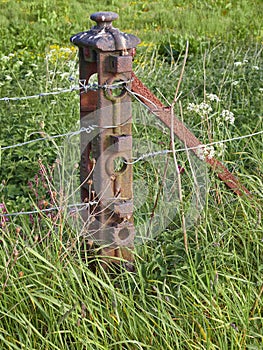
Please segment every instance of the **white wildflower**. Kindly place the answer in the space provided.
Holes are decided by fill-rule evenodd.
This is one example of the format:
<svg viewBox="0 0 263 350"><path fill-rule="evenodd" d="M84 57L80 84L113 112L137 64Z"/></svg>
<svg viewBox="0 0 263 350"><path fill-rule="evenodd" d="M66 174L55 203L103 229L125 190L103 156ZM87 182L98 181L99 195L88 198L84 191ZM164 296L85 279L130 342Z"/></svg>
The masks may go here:
<svg viewBox="0 0 263 350"><path fill-rule="evenodd" d="M200 146L197 148L197 157L202 160L204 160L205 159L204 154L203 148Z"/></svg>
<svg viewBox="0 0 263 350"><path fill-rule="evenodd" d="M212 112L212 107L208 104L204 102L202 102L199 106L199 110L202 114Z"/></svg>
<svg viewBox="0 0 263 350"><path fill-rule="evenodd" d="M257 66L252 66L252 69L257 70L261 69Z"/></svg>
<svg viewBox="0 0 263 350"><path fill-rule="evenodd" d="M1 60L5 61L9 61L10 60L9 56L3 56L2 55Z"/></svg>
<svg viewBox="0 0 263 350"><path fill-rule="evenodd" d="M263 92L263 88L259 88L259 91L262 92Z"/></svg>
<svg viewBox="0 0 263 350"><path fill-rule="evenodd" d="M190 111L195 111L196 109L196 105L193 103L189 103L188 107L186 108Z"/></svg>
<svg viewBox="0 0 263 350"><path fill-rule="evenodd" d="M208 159L212 159L215 155L215 150L213 146L206 146L204 152L204 154Z"/></svg>
<svg viewBox="0 0 263 350"><path fill-rule="evenodd" d="M238 85L239 83L239 81L233 81L232 84L234 86Z"/></svg>
<svg viewBox="0 0 263 350"><path fill-rule="evenodd" d="M201 116L201 118L205 118L203 117L211 112L212 112L212 107L208 104L204 102L202 102L202 103L198 105L199 104L189 103L189 104L187 108L189 111L193 111Z"/></svg>
<svg viewBox="0 0 263 350"><path fill-rule="evenodd" d="M242 61L238 61L234 62L234 66L238 67L241 66L245 65L245 64L249 62L247 61L249 60L245 59L241 62Z"/></svg>
<svg viewBox="0 0 263 350"><path fill-rule="evenodd" d="M197 150L197 155L201 160L205 160L206 156L208 159L212 159L215 155L215 150L213 146L200 146Z"/></svg>
<svg viewBox="0 0 263 350"><path fill-rule="evenodd" d="M5 78L6 80L11 81L13 79L10 75L6 75Z"/></svg>
<svg viewBox="0 0 263 350"><path fill-rule="evenodd" d="M62 52L68 53L72 53L72 50L69 48L60 47L62 48L58 49Z"/></svg>
<svg viewBox="0 0 263 350"><path fill-rule="evenodd" d="M235 120L234 114L231 111L227 110L223 110L220 115L224 120L228 122L228 120L230 124L233 125Z"/></svg>
<svg viewBox="0 0 263 350"><path fill-rule="evenodd" d="M211 94L208 94L206 95L207 99L211 100L209 101L214 101L219 102L220 101L219 97L215 94L209 93Z"/></svg>

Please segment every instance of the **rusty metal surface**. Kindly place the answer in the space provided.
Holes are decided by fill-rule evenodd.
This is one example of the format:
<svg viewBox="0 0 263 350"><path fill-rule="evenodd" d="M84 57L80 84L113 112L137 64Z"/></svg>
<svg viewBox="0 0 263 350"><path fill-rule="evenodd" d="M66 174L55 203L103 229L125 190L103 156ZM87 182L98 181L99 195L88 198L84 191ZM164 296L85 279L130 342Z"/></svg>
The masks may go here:
<svg viewBox="0 0 263 350"><path fill-rule="evenodd" d="M99 134L92 138L85 133L81 133L81 162L80 167L81 185L81 196L84 203L95 199L100 203L92 209L95 220L91 222L88 213L81 213L84 223L87 235L102 245L108 244L111 248L102 250L102 255L106 253L113 257L123 256L132 261L132 255L125 251L125 247L133 248L135 232L133 221L133 195L132 184L133 176L131 163L132 159L132 119L131 98L124 87L131 88L132 62L135 47L140 41L136 36L123 33L112 27L112 21L118 18L117 14L110 12L99 12L91 15L91 19L96 21L97 25L87 32L80 33L72 37L71 41L79 47L80 80L88 83L96 74L98 90L85 92L80 95L80 122L82 127L95 123L100 129ZM116 89L111 88L116 85Z"/></svg>
<svg viewBox="0 0 263 350"><path fill-rule="evenodd" d="M96 22L97 22L97 27L103 27L108 25L113 21L119 18L118 14L113 12L107 11L109 12L97 12L90 15L90 19Z"/></svg>
<svg viewBox="0 0 263 350"><path fill-rule="evenodd" d="M133 57L131 55L121 56L111 56L113 55L109 56L107 71L114 73L121 73L129 71L131 66Z"/></svg>
<svg viewBox="0 0 263 350"><path fill-rule="evenodd" d="M138 97L150 110L153 113L167 126L171 129L171 112L169 108L165 107L159 99L139 80L137 76L133 73L132 91L139 94ZM212 168L218 176L231 190L238 195L247 194L250 198L251 195L248 189L240 183L240 182L218 159L206 157L205 160ZM173 127L173 131L176 136L183 142L183 144L190 148L195 147L192 151L199 157L198 151L201 151L197 147L203 145L197 137L177 118L174 115ZM144 100L143 95L145 98Z"/></svg>
<svg viewBox="0 0 263 350"><path fill-rule="evenodd" d="M125 213L125 210L120 210L123 200L133 200L132 183L132 166L128 165L123 162L123 167L118 167L115 163L119 160L124 160L129 163L132 159L131 136L132 119L131 110L131 101L129 95L120 93L120 96L111 96L109 91L105 91L101 89L97 91L96 120L96 124L102 127L99 135L89 144L85 139L85 135L82 136L84 140L84 144L88 143L88 147L96 164L95 168L92 174L92 189L100 203L97 209L98 214L95 213L96 220L100 223L99 234L95 228L95 239L102 244L111 244L117 246L132 246L134 237L132 209L130 205L130 211ZM98 52L97 55L98 59L97 64L98 81L99 85L111 84L115 81L129 81L131 77L131 65L128 73L114 74L105 70L107 63L108 53ZM117 232L121 230L124 220L130 224L126 229L131 232L124 241L120 240ZM81 168L81 175L82 180L88 177L93 164L91 158L84 155L88 164L86 169ZM84 201L89 197L88 186L83 186L82 199ZM89 119L86 113L81 119ZM102 129L112 124L113 128ZM91 106L93 101L93 96L90 94ZM88 227L89 235L93 227Z"/></svg>
<svg viewBox="0 0 263 350"><path fill-rule="evenodd" d="M129 49L134 48L140 43L140 39L133 35L121 32L119 29L112 27L112 22L118 18L118 14L111 12L99 12L91 15L90 18L98 23L96 25L86 32L81 32L71 37L70 39L72 43L80 47L93 47L105 52L106 51L121 51Z"/></svg>

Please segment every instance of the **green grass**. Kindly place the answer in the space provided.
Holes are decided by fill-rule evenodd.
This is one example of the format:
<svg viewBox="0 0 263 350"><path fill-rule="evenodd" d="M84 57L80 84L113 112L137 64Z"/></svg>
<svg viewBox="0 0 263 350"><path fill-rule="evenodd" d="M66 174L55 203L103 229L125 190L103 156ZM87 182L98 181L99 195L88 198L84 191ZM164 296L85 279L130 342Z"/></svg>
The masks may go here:
<svg viewBox="0 0 263 350"><path fill-rule="evenodd" d="M0 317L0 349L70 349L74 350L149 349L208 349L212 350L263 349L262 269L263 229L261 220L263 184L262 150L263 134L254 137L227 142L224 147L214 146L217 157L227 166L254 195L255 201L236 196L218 180L213 172L190 156L193 172L186 153L177 153L177 162L185 168L185 173L181 175L183 203L161 190L164 161L169 161L168 179L174 179L173 157L156 157L134 164L134 181L139 184L135 194L135 220L139 234L143 234L158 192L160 197L156 210L160 229L153 238L135 246L135 273L129 273L123 269L104 271L99 263L101 259L96 250L86 260L82 245L83 238L63 211L51 215L19 216L11 218L0 227L0 292L1 296ZM116 11L120 17L115 23L116 27L140 37L142 41L138 48L134 63L134 69L139 77L166 104L171 103L180 76L187 39L191 45L180 89L180 98L174 111L204 143L215 142L263 130L262 107L262 44L263 40L262 1L189 1L99 1L24 1L0 1L1 10L0 97L24 96L70 87L69 77L77 78L77 51L69 44L69 36L90 28L89 14L99 10ZM70 187L66 180L79 183L73 157L64 157L69 145L63 138L35 143L7 150L0 150L1 169L0 202L5 204L9 212L28 210L56 205L60 198L64 199ZM2 147L38 138L47 135L55 135L77 130L79 115L78 92L29 100L0 102L1 127L0 132L0 143ZM169 148L170 132L134 102L134 151L144 153ZM205 187L204 206L197 216L192 205L195 198L194 177ZM189 110L189 103L199 106L204 101L214 109L201 118L201 113ZM191 223L187 226L188 254L185 249L182 226L182 209ZM235 119L234 126L219 117L224 109L233 112ZM221 101L209 101L208 94L216 94ZM146 196L142 191L142 179L148 191ZM69 140L71 146L78 143L77 137ZM165 221L167 215L173 216L168 225ZM175 148L182 148L181 144L175 139Z"/></svg>

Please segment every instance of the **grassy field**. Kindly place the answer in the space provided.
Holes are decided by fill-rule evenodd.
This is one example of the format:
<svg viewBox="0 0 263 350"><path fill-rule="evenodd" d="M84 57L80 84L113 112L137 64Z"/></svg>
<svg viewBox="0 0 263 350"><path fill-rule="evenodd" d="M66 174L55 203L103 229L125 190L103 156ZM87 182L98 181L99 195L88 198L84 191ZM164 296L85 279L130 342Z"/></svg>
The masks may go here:
<svg viewBox="0 0 263 350"><path fill-rule="evenodd" d="M179 203L181 209L165 225L165 215L173 203L178 206L179 198L171 199L170 207L166 196L159 197L158 212L164 223L155 236L135 246L135 274L124 270L104 272L95 251L88 262L83 259L82 238L70 223L66 212L61 210L52 214L22 215L0 219L0 295L0 349L48 350L59 349L85 350L136 349L207 349L212 350L263 349L263 289L262 272L263 227L261 222L263 194L263 134L222 143L222 140L237 138L263 130L262 106L263 80L262 58L263 44L263 1L190 0L142 1L105 0L101 1L82 1L38 0L30 1L0 0L1 45L0 56L0 97L20 97L70 88L78 84L78 67L77 50L69 43L69 37L92 26L89 15L99 10L118 12L120 17L114 25L122 30L137 35L141 40L134 62L134 70L142 81L166 104L171 103L180 77L187 40L189 50L175 113L204 143L218 142L209 150L227 166L253 194L253 200L235 195L217 179L212 170L193 160L196 169L194 173L187 155L180 151L177 161L186 171L181 175L183 203ZM78 130L79 98L77 91L33 99L0 101L0 160L1 164L0 191L0 210L11 213L47 208L60 204L56 201L66 188L64 174L59 173L59 189L53 184L57 173L66 167L57 160L65 146L65 137L32 143L10 149L5 147L52 135L63 134ZM149 193L146 202L135 210L135 221L139 231L147 223L162 179L157 167L163 158L134 164L134 179L139 185L135 200L139 201L141 179L147 184ZM133 135L146 153L170 147L170 131L161 126L134 102L135 117ZM192 210L193 194L191 189L197 173L205 190L202 207L196 212ZM189 221L186 232L188 247L186 251L181 212L186 213ZM182 148L181 144L175 139L175 148ZM91 267L95 261L97 267L95 271ZM171 176L177 171L170 167Z"/></svg>

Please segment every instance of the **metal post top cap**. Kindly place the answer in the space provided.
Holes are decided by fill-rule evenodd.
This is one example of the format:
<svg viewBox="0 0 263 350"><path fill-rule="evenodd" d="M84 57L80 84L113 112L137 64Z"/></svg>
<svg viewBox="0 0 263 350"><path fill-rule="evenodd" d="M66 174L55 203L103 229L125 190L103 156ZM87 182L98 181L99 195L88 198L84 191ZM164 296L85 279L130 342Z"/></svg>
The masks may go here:
<svg viewBox="0 0 263 350"><path fill-rule="evenodd" d="M115 20L119 17L117 13L113 12L98 12L91 14L90 19L98 23L100 23L111 22Z"/></svg>
<svg viewBox="0 0 263 350"><path fill-rule="evenodd" d="M99 50L104 51L114 51L127 50L131 48L135 48L140 42L140 39L135 36L134 35L120 32L118 28L113 28L112 22L119 17L117 13L111 12L97 12L90 15L91 20L93 20L98 23L89 30L85 32L81 32L71 37L70 41L79 47L93 47Z"/></svg>

